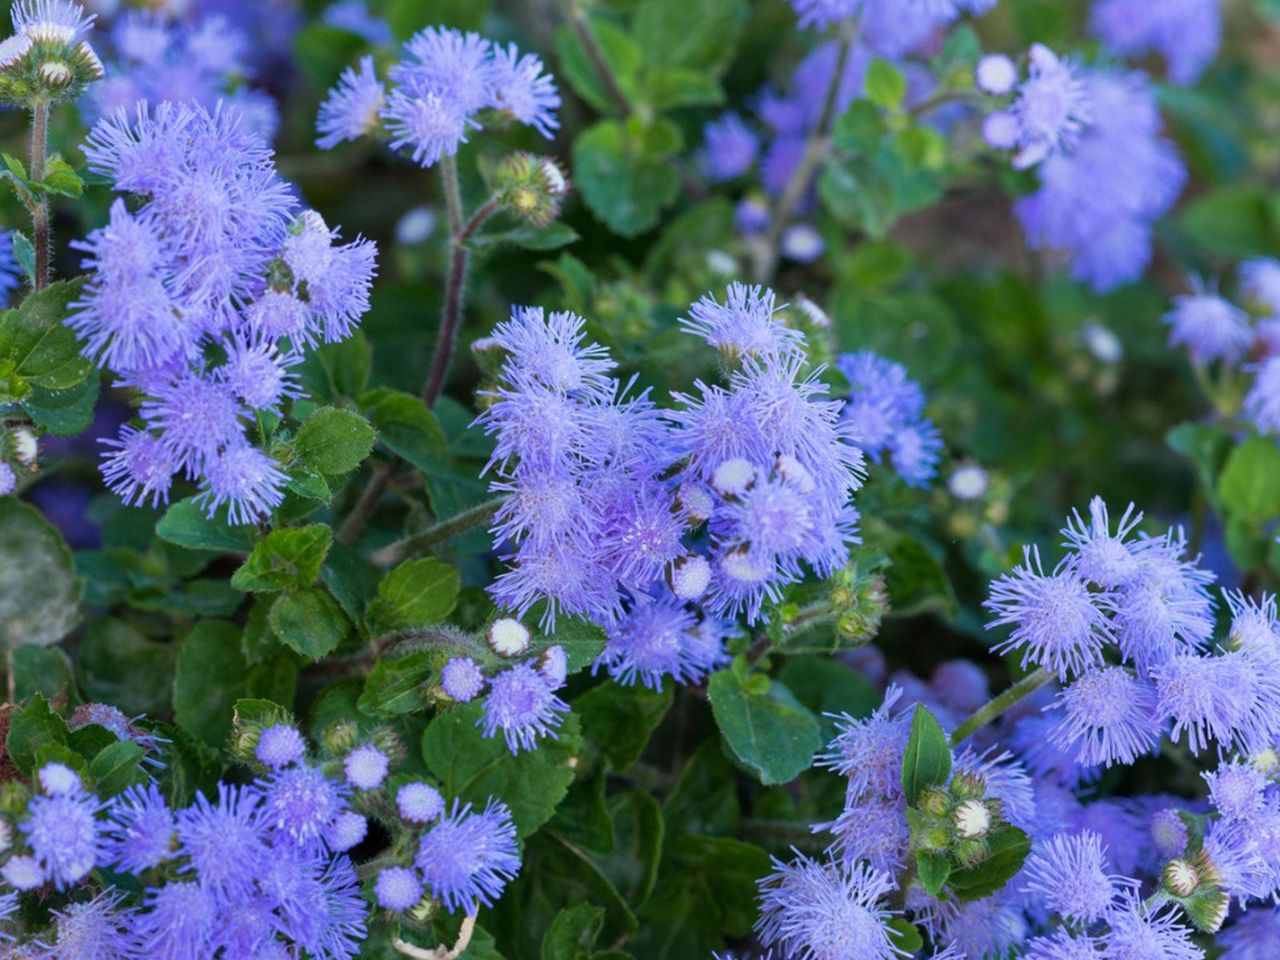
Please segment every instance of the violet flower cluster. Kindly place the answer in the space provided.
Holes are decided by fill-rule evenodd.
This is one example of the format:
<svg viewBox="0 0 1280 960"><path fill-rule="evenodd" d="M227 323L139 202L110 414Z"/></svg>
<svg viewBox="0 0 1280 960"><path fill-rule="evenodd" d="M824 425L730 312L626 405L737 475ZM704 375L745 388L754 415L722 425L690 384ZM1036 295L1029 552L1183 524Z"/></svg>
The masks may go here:
<svg viewBox="0 0 1280 960"><path fill-rule="evenodd" d="M1073 276L1101 292L1138 278L1151 259L1151 224L1174 204L1188 176L1173 144L1161 135L1161 120L1149 78L1141 72L1101 67L1085 68L1037 44L1029 52L1027 75L1013 90L1007 105L988 115L983 136L996 148L1014 151L1014 166L1038 166L1040 189L1016 201L1015 208L1031 249L1059 251L1069 260ZM1004 85L984 83L994 94L1008 92Z"/></svg>
<svg viewBox="0 0 1280 960"><path fill-rule="evenodd" d="M1191 360L1199 366L1216 362L1242 371L1249 380L1242 406L1244 414L1260 434L1280 436L1280 261L1258 257L1241 264L1239 271L1240 300L1245 306L1238 306L1198 279L1191 278L1192 293L1175 297L1173 307L1164 318L1170 329L1169 344L1185 348Z"/></svg>
<svg viewBox="0 0 1280 960"><path fill-rule="evenodd" d="M372 57L363 57L357 67L348 67L319 109L317 145L325 149L385 129L393 150L407 149L415 161L424 167L434 166L444 156L452 157L473 131L495 122L515 122L531 127L550 140L559 124L556 114L561 102L556 86L535 54L521 54L513 43L505 47L475 34L442 27L431 27L418 32L403 45L403 58L388 70L389 90L376 74Z"/></svg>
<svg viewBox="0 0 1280 960"><path fill-rule="evenodd" d="M614 364L602 347L585 342L584 321L575 315L518 307L488 342L506 357L479 423L494 439L491 491L506 496L491 530L508 566L489 588L498 606L522 616L537 606L548 628L563 614L587 617L604 627L609 639L596 665L621 682L659 687L667 675L682 683L699 681L724 660L723 640L737 617L753 622L808 570L824 577L845 563L857 529L851 495L861 482L862 458L837 400L826 400L827 386L806 368L805 338L779 321L773 291L734 284L723 301L704 296L681 325L717 348L731 371L725 384L695 383L693 393L673 393L674 408L658 409L648 392L613 377Z"/></svg>
<svg viewBox="0 0 1280 960"><path fill-rule="evenodd" d="M883 455L901 479L910 487L926 488L936 474L942 446L941 435L930 419L924 416L925 398L919 384L908 377L904 366L867 351L840 355L833 364L849 383L850 391L842 416L850 426L855 442L871 460L879 462Z"/></svg>
<svg viewBox="0 0 1280 960"><path fill-rule="evenodd" d="M184 21L174 20L165 10L128 10L111 25L109 50L115 55L107 58L105 78L91 88L86 104L95 118L114 115L122 109L132 112L139 103L192 102L212 112L220 102L238 109L247 128L269 142L273 137L279 121L275 102L264 92L245 83L254 78L254 69L249 60L250 38L224 16L214 15Z"/></svg>
<svg viewBox="0 0 1280 960"><path fill-rule="evenodd" d="M856 20L859 35L878 55L893 57L900 56L928 42L941 30L949 26L965 15L980 15L994 8L997 0L843 0L790 0L802 27L825 29L843 21Z"/></svg>
<svg viewBox="0 0 1280 960"><path fill-rule="evenodd" d="M300 389L292 372L304 347L346 339L368 307L376 250L366 239L343 245L313 210L298 214L292 192L276 172L271 152L234 107L165 103L115 113L97 123L84 147L91 171L111 178L117 190L142 200L135 207L117 198L108 223L78 244L90 275L66 322L82 338L84 352L142 395L139 425L126 424L104 458L101 470L109 486L128 504L166 502L176 475L199 482L201 500L210 514L225 505L231 523L246 523L265 516L282 501L287 476L271 455L251 443L245 432L257 411L279 414Z"/></svg>
<svg viewBox="0 0 1280 960"><path fill-rule="evenodd" d="M1091 30L1100 38L1105 48L1114 55L1138 60L1151 53L1159 54L1166 62L1170 79L1177 84L1189 84L1195 82L1217 53L1221 40L1221 19L1220 0L1181 0L1169 3L1151 3L1144 0L1094 0L1090 15Z"/></svg>
<svg viewBox="0 0 1280 960"><path fill-rule="evenodd" d="M55 762L38 770L35 791L16 818L3 824L6 852L0 878L12 891L0 896L0 939L26 941L39 957L106 957L122 960L201 957L251 958L305 956L321 960L348 960L358 955L366 938L368 909L350 853L368 836L367 810L410 839L410 866L383 866L368 892L379 907L396 912L434 901L451 911L471 912L494 901L520 868L510 810L492 799L481 812L454 801L450 806L432 785L412 780L391 785L389 753L369 742L347 751L341 762L309 760L303 736L289 724L260 728L251 752L260 775L245 785L222 784L184 808L171 807L153 782L132 786L108 801L95 795L72 769ZM94 893L54 908L49 929L32 929L16 919L20 895L70 894L79 889ZM131 879L103 888L96 867Z"/></svg>

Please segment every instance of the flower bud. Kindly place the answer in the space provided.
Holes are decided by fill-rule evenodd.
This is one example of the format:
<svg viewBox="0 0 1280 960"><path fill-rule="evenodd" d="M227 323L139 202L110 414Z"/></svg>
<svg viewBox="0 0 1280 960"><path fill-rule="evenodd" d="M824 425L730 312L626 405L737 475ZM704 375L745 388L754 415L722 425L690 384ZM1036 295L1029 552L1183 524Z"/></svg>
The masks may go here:
<svg viewBox="0 0 1280 960"><path fill-rule="evenodd" d="M519 151L508 156L499 164L495 172L495 198L511 212L537 226L545 226L560 215L560 202L569 189L569 180L554 160Z"/></svg>
<svg viewBox="0 0 1280 960"><path fill-rule="evenodd" d="M918 805L921 811L933 817L941 818L947 816L951 807L951 800L946 792L935 787L930 787L921 795Z"/></svg>
<svg viewBox="0 0 1280 960"><path fill-rule="evenodd" d="M916 838L917 845L921 850L934 852L946 850L950 846L951 840L946 830L940 827L933 827L920 831Z"/></svg>
<svg viewBox="0 0 1280 960"><path fill-rule="evenodd" d="M18 462L29 469L34 469L39 453L37 439L34 432L26 427L20 427L9 433L9 444L11 452Z"/></svg>
<svg viewBox="0 0 1280 960"><path fill-rule="evenodd" d="M981 801L971 799L963 802L957 807L953 815L953 821L957 834L962 838L969 840L978 839L986 836L992 824L992 816L985 803Z"/></svg>
<svg viewBox="0 0 1280 960"><path fill-rule="evenodd" d="M990 848L985 838L959 840L952 847L952 851L959 862L966 868L976 866L989 856Z"/></svg>
<svg viewBox="0 0 1280 960"><path fill-rule="evenodd" d="M1168 862L1162 872L1162 880L1165 887L1177 897L1188 897L1201 882L1201 876L1193 864L1182 858L1178 858Z"/></svg>
<svg viewBox="0 0 1280 960"><path fill-rule="evenodd" d="M511 618L502 618L495 621L489 628L487 635L487 641L490 648L499 655L507 658L519 656L529 647L531 636L529 630L518 620Z"/></svg>
<svg viewBox="0 0 1280 960"><path fill-rule="evenodd" d="M986 787L984 778L979 774L965 771L955 774L952 780L951 789L952 796L959 801L982 799L985 795Z"/></svg>

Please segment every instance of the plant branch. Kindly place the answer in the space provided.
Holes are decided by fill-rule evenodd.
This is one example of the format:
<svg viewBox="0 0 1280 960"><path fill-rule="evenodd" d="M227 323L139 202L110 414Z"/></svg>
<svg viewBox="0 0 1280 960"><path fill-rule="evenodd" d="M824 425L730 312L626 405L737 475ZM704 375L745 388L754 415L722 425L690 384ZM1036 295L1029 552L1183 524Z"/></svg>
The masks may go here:
<svg viewBox="0 0 1280 960"><path fill-rule="evenodd" d="M51 242L49 226L49 203L47 194L41 192L32 211L33 229L33 243L36 257L33 290L40 291L49 285ZM31 181L37 183L43 180L45 173L50 107L49 103L38 103L31 109L33 118L31 135L29 173Z"/></svg>
<svg viewBox="0 0 1280 960"><path fill-rule="evenodd" d="M829 151L829 130L834 120L841 81L851 51L853 40L851 31L847 28L842 31L836 65L824 101L823 109L819 122L809 134L800 162L770 210L770 221L765 237L756 247L754 272L756 281L763 284L770 283L777 268L780 240L787 221L808 188L819 163Z"/></svg>
<svg viewBox="0 0 1280 960"><path fill-rule="evenodd" d="M956 728L951 737L952 748L956 747L978 730L990 723L1025 698L1053 680L1055 675L1046 669L1041 668L1019 680L980 708Z"/></svg>
<svg viewBox="0 0 1280 960"><path fill-rule="evenodd" d="M337 534L337 540L344 544L350 544L359 536L390 484L396 468L395 461L385 461L376 467L374 473L354 507L345 519Z"/></svg>
<svg viewBox="0 0 1280 960"><path fill-rule="evenodd" d="M623 117L630 115L633 107L629 97L622 89L593 29L587 14L578 0L567 0L568 12L573 27L606 91L608 96Z"/></svg>
<svg viewBox="0 0 1280 960"><path fill-rule="evenodd" d="M374 552L369 559L377 567L390 567L409 557L421 553L434 544L446 541L467 531L488 522L497 512L506 498L499 497L463 511L418 533L395 542Z"/></svg>
<svg viewBox="0 0 1280 960"><path fill-rule="evenodd" d="M393 938L392 945L399 952L416 960L457 960L468 947L474 933L477 917L476 913L468 913L462 922L456 943L451 947L441 946L427 949L410 944L398 937Z"/></svg>

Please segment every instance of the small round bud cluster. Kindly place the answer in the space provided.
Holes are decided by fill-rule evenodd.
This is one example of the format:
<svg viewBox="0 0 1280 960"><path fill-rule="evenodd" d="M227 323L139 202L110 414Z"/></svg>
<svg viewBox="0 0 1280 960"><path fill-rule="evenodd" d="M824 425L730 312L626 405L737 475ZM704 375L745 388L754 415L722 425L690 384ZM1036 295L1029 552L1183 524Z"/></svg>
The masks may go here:
<svg viewBox="0 0 1280 960"><path fill-rule="evenodd" d="M969 772L958 772L947 787L930 787L921 793L916 805L920 816L914 826L914 841L918 849L942 855L948 855L962 866L971 867L983 861L990 854L990 839L993 832L1003 824L1002 807L1000 800L987 798L985 781L980 775Z"/></svg>
<svg viewBox="0 0 1280 960"><path fill-rule="evenodd" d="M890 609L886 583L882 575L876 572L860 570L855 562L836 572L830 582L830 605L836 615L835 632L837 640L845 647L862 647L878 634L880 622Z"/></svg>
<svg viewBox="0 0 1280 960"><path fill-rule="evenodd" d="M377 747L370 743L357 748L347 755L343 763L346 779L351 785L360 790L373 790L381 786L388 773L390 761L388 756Z"/></svg>
<svg viewBox="0 0 1280 960"><path fill-rule="evenodd" d="M402 785L395 795L398 814L403 820L417 824L425 824L433 820L443 812L446 803L439 791L425 783L415 781Z"/></svg>
<svg viewBox="0 0 1280 960"><path fill-rule="evenodd" d="M509 211L536 226L544 226L559 217L562 200L569 190L569 182L565 173L552 159L518 151L503 160L495 172L495 198Z"/></svg>
<svg viewBox="0 0 1280 960"><path fill-rule="evenodd" d="M91 46L82 37L91 27L94 17L86 14L80 5L69 0L21 0L13 5L12 18L15 34L0 43L0 102L26 107L73 102L82 95L86 86L104 76L103 64Z"/></svg>
<svg viewBox="0 0 1280 960"><path fill-rule="evenodd" d="M305 744L301 735L297 729L288 725L280 724L263 729L254 750L255 757L266 766L274 770L283 769L301 760L305 752Z"/></svg>

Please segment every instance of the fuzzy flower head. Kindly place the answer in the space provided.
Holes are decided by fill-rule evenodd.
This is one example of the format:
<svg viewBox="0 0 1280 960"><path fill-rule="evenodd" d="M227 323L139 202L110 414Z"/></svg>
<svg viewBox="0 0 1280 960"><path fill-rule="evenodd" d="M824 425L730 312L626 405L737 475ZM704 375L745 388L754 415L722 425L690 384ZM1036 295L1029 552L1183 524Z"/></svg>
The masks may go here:
<svg viewBox="0 0 1280 960"><path fill-rule="evenodd" d="M1075 569L1085 580L1109 589L1118 587L1133 580L1143 570L1142 557L1130 545L1129 536L1141 522L1144 515L1130 504L1121 517L1113 534L1109 511L1104 500L1096 496L1089 502L1089 519L1085 520L1076 509L1061 534L1065 537L1063 546L1075 552Z"/></svg>
<svg viewBox="0 0 1280 960"><path fill-rule="evenodd" d="M1029 74L1018 90L1011 112L1018 125L1017 151L1013 165L1020 170L1033 166L1050 156L1070 149L1092 120L1092 108L1085 86L1081 83L1074 65L1068 60L1059 57L1043 45L1035 44L1029 54Z"/></svg>
<svg viewBox="0 0 1280 960"><path fill-rule="evenodd" d="M466 703L476 698L484 687L484 676L479 666L472 659L464 657L450 659L441 670L441 686L446 695L459 702Z"/></svg>
<svg viewBox="0 0 1280 960"><path fill-rule="evenodd" d="M421 838L415 859L415 863L432 894L453 913L460 909L471 911L476 903L490 906L519 870L515 828L509 809L505 805L491 800L482 813L473 812L470 805L460 807L456 799L449 813Z"/></svg>
<svg viewBox="0 0 1280 960"><path fill-rule="evenodd" d="M1113 905L1119 893L1132 883L1122 878L1108 874L1104 848L1100 837L1088 830L1075 834L1059 834L1044 842L1032 852L1026 866L1026 890L1044 896L1047 907L1064 918L1086 924L1091 923L1106 915Z"/></svg>
<svg viewBox="0 0 1280 960"><path fill-rule="evenodd" d="M319 135L315 144L322 149L331 149L342 142L355 140L377 130L381 122L381 113L386 100L385 86L377 77L371 55L361 58L358 68L348 67L319 109L317 128Z"/></svg>
<svg viewBox="0 0 1280 960"><path fill-rule="evenodd" d="M1252 385L1244 400L1244 412L1260 433L1275 435L1280 434L1280 354L1268 358L1255 368L1255 377Z"/></svg>
<svg viewBox="0 0 1280 960"><path fill-rule="evenodd" d="M1166 3L1149 3L1144 0L1094 0L1090 20L1092 30L1111 54L1137 59L1153 51L1166 60L1170 79L1177 84L1193 84L1214 58L1221 40L1221 12L1218 0L1182 0Z"/></svg>
<svg viewBox="0 0 1280 960"><path fill-rule="evenodd" d="M291 726L280 724L263 729L254 750L255 757L262 763L275 771L299 762L305 754L305 742L297 729Z"/></svg>
<svg viewBox="0 0 1280 960"><path fill-rule="evenodd" d="M427 784L415 781L402 785L396 793L397 810L401 818L411 823L420 824L428 823L441 814L445 806L444 800L439 791Z"/></svg>
<svg viewBox="0 0 1280 960"><path fill-rule="evenodd" d="M389 769L389 759L383 751L371 744L365 744L350 752L342 762L347 781L354 787L360 790L370 790L377 789L385 779Z"/></svg>
<svg viewBox="0 0 1280 960"><path fill-rule="evenodd" d="M379 906L389 910L400 911L410 909L421 901L423 893L422 882L413 870L403 867L396 866L386 868L379 872L374 887L374 893Z"/></svg>
<svg viewBox="0 0 1280 960"><path fill-rule="evenodd" d="M745 353L752 354L783 352L803 348L804 339L800 331L784 326L778 318L774 292L766 288L735 283L727 288L724 304L719 302L709 293L691 307L688 317L681 320L681 327L685 332L701 337L731 359Z"/></svg>
<svg viewBox="0 0 1280 960"><path fill-rule="evenodd" d="M727 181L746 174L754 165L760 150L760 141L756 134L746 125L738 114L730 112L704 126L704 145L699 154L699 164L706 176L713 181Z"/></svg>
<svg viewBox="0 0 1280 960"><path fill-rule="evenodd" d="M893 914L879 903L895 886L890 877L861 863L847 870L832 863L823 864L800 855L791 864L774 860L774 871L760 882L761 913L755 929L765 945L777 946L800 960L840 960L847 957L884 960L908 955L895 945L888 924Z"/></svg>
<svg viewBox="0 0 1280 960"><path fill-rule="evenodd" d="M512 754L534 748L538 739L548 736L554 738L568 707L554 692L554 687L530 664L519 664L495 676L490 683L489 692L484 701L484 714L476 724L482 726L486 737L493 737L500 729Z"/></svg>
<svg viewBox="0 0 1280 960"><path fill-rule="evenodd" d="M1110 912L1107 918L1110 929L1102 938L1103 956L1122 957L1148 957L1154 960L1201 960L1203 953L1192 939L1192 931L1180 921L1177 908L1169 907L1146 910L1136 893L1127 892L1118 907Z"/></svg>
<svg viewBox="0 0 1280 960"><path fill-rule="evenodd" d="M1225 820L1247 821L1263 811L1266 801L1264 792L1269 778L1250 763L1238 761L1228 761L1221 764L1217 770L1202 774L1209 788L1210 799L1214 807Z"/></svg>
<svg viewBox="0 0 1280 960"><path fill-rule="evenodd" d="M1169 342L1171 346L1184 346L1195 363L1206 364L1219 359L1231 364L1238 362L1248 349L1252 339L1247 313L1229 302L1193 278L1193 293L1176 297L1173 309L1165 315L1164 321L1170 328Z"/></svg>
<svg viewBox="0 0 1280 960"><path fill-rule="evenodd" d="M92 794L78 790L33 797L28 805L28 817L18 825L43 874L60 890L66 889L87 875L102 857L103 847L102 824L96 816L101 805Z"/></svg>
<svg viewBox="0 0 1280 960"><path fill-rule="evenodd" d="M297 846L306 846L320 839L343 807L345 798L341 787L322 773L319 769L304 765L296 765L278 772L262 788L262 820L274 830Z"/></svg>
<svg viewBox="0 0 1280 960"><path fill-rule="evenodd" d="M174 815L154 784L131 786L112 802L108 808L104 859L124 871L137 874L158 866L175 854L176 822Z"/></svg>
<svg viewBox="0 0 1280 960"><path fill-rule="evenodd" d="M1156 718L1156 694L1151 684L1140 679L1123 667L1108 666L1086 672L1060 693L1054 705L1062 710L1062 718L1051 734L1053 741L1064 749L1074 749L1077 762L1086 766L1121 764L1126 765L1155 748L1162 729Z"/></svg>
<svg viewBox="0 0 1280 960"><path fill-rule="evenodd" d="M188 859L187 870L193 871L204 887L230 895L250 889L256 876L271 855L267 845L261 795L252 788L219 784L216 802L201 793L193 804L177 814L177 834L180 852Z"/></svg>
<svg viewBox="0 0 1280 960"><path fill-rule="evenodd" d="M910 730L910 712L892 712L902 696L902 689L891 685L886 692L883 702L870 716L863 719L855 719L846 715L837 720L837 735L828 746L827 751L817 757L817 763L849 779L849 796L854 799L869 796L893 800L901 795L901 765Z"/></svg>
<svg viewBox="0 0 1280 960"><path fill-rule="evenodd" d="M1013 626L1010 637L992 647L997 652L1023 650L1022 667L1034 663L1056 673L1063 678L1100 664L1103 646L1113 639L1108 613L1115 603L1109 594L1092 592L1085 581L1064 561L1051 574L1044 574L1037 547L1025 547L1024 563L992 584L989 598L983 605L996 616L988 625L988 629L1004 625Z"/></svg>

